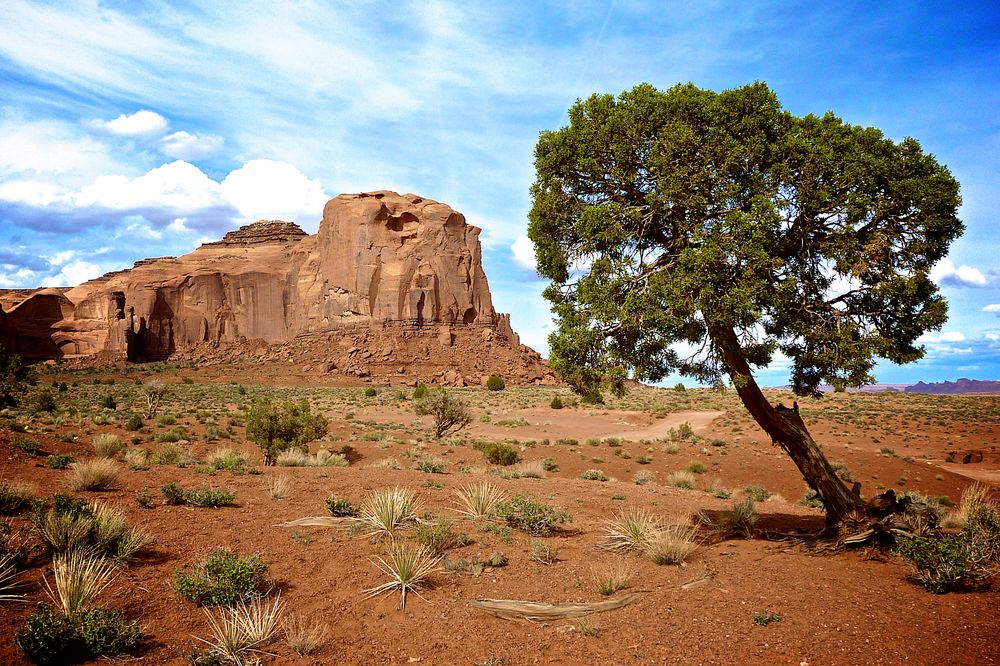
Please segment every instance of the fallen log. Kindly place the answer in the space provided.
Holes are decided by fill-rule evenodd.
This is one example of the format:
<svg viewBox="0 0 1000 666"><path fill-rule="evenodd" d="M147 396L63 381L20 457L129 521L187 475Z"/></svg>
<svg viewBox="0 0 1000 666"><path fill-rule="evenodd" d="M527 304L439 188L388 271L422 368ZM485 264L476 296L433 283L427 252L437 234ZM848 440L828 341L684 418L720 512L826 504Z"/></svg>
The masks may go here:
<svg viewBox="0 0 1000 666"><path fill-rule="evenodd" d="M596 613L618 609L638 601L642 594L632 593L618 598L600 602L586 603L572 603L554 604L542 602L490 599L477 599L469 602L471 606L503 619L522 619L530 621L552 621L571 618L577 618Z"/></svg>

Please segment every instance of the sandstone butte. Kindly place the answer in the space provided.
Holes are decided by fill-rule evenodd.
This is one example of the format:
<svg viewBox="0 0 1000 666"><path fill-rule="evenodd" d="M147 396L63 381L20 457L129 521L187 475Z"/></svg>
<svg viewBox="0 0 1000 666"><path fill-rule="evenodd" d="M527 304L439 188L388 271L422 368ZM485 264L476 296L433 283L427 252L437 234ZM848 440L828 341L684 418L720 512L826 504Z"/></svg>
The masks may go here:
<svg viewBox="0 0 1000 666"><path fill-rule="evenodd" d="M495 312L481 259L480 230L448 205L414 195L384 191L338 196L326 203L318 233L310 236L293 223L262 220L226 234L222 240L204 244L188 255L141 260L128 269L110 273L75 287L0 291L0 344L30 359L75 359L86 363L139 362L176 358L206 361L252 354L261 359L307 364L304 369L362 377L435 375L432 380L447 384L480 383L488 373L504 374L516 383L548 383L556 381L538 354L520 343L507 315Z"/></svg>

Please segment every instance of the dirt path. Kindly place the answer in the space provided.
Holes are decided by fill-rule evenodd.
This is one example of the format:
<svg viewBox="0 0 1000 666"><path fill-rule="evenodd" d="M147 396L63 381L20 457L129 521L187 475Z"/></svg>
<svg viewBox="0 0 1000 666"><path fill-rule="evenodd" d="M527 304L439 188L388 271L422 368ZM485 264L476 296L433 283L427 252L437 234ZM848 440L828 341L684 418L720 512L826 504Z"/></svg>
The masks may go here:
<svg viewBox="0 0 1000 666"><path fill-rule="evenodd" d="M723 415L723 411L683 411L674 413L646 427L642 428L604 434L599 435L603 437L616 437L628 440L655 439L668 436L670 431L687 422L696 433L704 430L717 418Z"/></svg>

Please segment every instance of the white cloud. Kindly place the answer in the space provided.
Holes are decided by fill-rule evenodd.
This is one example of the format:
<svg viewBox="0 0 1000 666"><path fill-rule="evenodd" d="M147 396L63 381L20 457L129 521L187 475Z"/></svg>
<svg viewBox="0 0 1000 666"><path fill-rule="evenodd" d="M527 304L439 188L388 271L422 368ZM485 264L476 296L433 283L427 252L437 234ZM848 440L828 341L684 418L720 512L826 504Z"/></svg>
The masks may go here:
<svg viewBox="0 0 1000 666"><path fill-rule="evenodd" d="M519 265L527 269L536 270L536 261L534 245L527 236L523 235L518 237L510 247L512 253L515 261Z"/></svg>
<svg viewBox="0 0 1000 666"><path fill-rule="evenodd" d="M931 280L938 284L944 284L954 286L969 286L978 287L987 285L987 279L979 269L966 265L956 266L951 259L945 258L938 262L932 269L930 273Z"/></svg>
<svg viewBox="0 0 1000 666"><path fill-rule="evenodd" d="M108 146L89 137L81 137L76 127L56 121L28 121L13 115L0 116L0 179L4 180L3 186L7 191L11 188L21 188L20 200L36 199L45 200L52 187L36 181L43 175L58 176L64 187L78 184L72 176L92 178L94 174L125 171L124 167L113 157Z"/></svg>
<svg viewBox="0 0 1000 666"><path fill-rule="evenodd" d="M954 343L966 341L966 337L963 333L956 331L944 331L939 333L926 333L919 338L919 342L932 343Z"/></svg>
<svg viewBox="0 0 1000 666"><path fill-rule="evenodd" d="M76 255L76 251L72 250L59 251L53 256L48 258L48 261L54 266L61 266L65 264Z"/></svg>
<svg viewBox="0 0 1000 666"><path fill-rule="evenodd" d="M983 312L1000 314L1000 304L989 304L982 308Z"/></svg>
<svg viewBox="0 0 1000 666"><path fill-rule="evenodd" d="M97 121L94 125L116 136L135 137L145 137L162 135L166 131L169 124L168 120L158 113L147 110L141 110L129 115L123 114L112 120L105 122Z"/></svg>
<svg viewBox="0 0 1000 666"><path fill-rule="evenodd" d="M98 277L103 274L102 268L96 264L80 260L73 262L64 266L60 272L53 279L54 282L61 285L68 285L75 286L94 278Z"/></svg>
<svg viewBox="0 0 1000 666"><path fill-rule="evenodd" d="M70 198L77 207L97 206L120 210L148 208L169 208L189 210L211 207L223 203L220 186L197 167L187 162L178 160L153 169L141 176L134 178L122 176L103 176L96 179L93 184L85 187Z"/></svg>
<svg viewBox="0 0 1000 666"><path fill-rule="evenodd" d="M251 161L227 175L220 185L221 195L240 212L245 219L252 221L259 219L280 219L297 222L314 230L329 197L318 180L310 179L289 163L265 159Z"/></svg>
<svg viewBox="0 0 1000 666"><path fill-rule="evenodd" d="M159 150L166 155L180 159L193 160L204 158L217 152L222 146L224 141L222 137L211 135L198 135L189 133L185 131L177 131L166 136L161 139Z"/></svg>

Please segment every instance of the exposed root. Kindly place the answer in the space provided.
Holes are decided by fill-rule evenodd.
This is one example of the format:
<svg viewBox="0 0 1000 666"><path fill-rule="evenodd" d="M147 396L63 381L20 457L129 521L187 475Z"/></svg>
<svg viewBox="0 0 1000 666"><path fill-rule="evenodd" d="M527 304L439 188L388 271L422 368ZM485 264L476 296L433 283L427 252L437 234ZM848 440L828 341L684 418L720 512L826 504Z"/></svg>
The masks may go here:
<svg viewBox="0 0 1000 666"><path fill-rule="evenodd" d="M498 617L505 619L521 619L531 621L551 621L583 617L591 614L618 609L636 602L641 597L641 593L633 593L601 602L552 604L548 603L512 600L480 599L470 601L470 605Z"/></svg>

